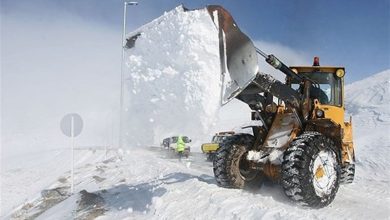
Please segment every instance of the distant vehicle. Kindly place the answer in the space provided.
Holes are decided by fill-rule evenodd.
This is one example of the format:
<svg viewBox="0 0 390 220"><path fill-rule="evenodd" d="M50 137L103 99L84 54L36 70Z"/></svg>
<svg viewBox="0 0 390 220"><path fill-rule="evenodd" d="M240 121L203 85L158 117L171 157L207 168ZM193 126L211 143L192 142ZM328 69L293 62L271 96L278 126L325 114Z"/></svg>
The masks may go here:
<svg viewBox="0 0 390 220"><path fill-rule="evenodd" d="M202 152L206 154L207 156L207 160L209 161L213 161L216 152L219 148L220 147L219 144L220 143L228 137L233 135L236 133L233 131L229 131L225 132L220 132L215 134L212 139L210 143L205 143L201 145Z"/></svg>
<svg viewBox="0 0 390 220"><path fill-rule="evenodd" d="M173 137L168 137L162 140L161 147L168 150L176 151L176 143L178 139L178 136L171 136ZM186 143L185 151L184 149L183 155L188 158L190 153L190 146L187 145L189 143L192 141L188 136L182 136L183 141Z"/></svg>

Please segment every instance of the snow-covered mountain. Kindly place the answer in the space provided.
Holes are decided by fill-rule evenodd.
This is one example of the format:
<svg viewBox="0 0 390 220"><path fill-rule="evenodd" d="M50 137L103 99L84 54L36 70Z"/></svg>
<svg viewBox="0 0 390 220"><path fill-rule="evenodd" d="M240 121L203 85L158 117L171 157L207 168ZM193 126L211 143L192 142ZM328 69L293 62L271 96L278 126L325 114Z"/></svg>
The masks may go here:
<svg viewBox="0 0 390 220"><path fill-rule="evenodd" d="M373 119L365 122L369 123L373 123L376 121L380 121L386 123L390 123L390 98L389 94L390 86L390 70L385 70L370 77L364 80L358 81L351 84L346 87L346 100L347 110L353 115L369 115Z"/></svg>
<svg viewBox="0 0 390 220"><path fill-rule="evenodd" d="M390 101L390 96L388 96L390 88L390 70L388 69L376 74L369 77L363 80L352 83L347 85L346 90L346 95L347 99L346 102L350 109L349 109L352 113L354 107L362 108L365 107L385 107L389 105Z"/></svg>

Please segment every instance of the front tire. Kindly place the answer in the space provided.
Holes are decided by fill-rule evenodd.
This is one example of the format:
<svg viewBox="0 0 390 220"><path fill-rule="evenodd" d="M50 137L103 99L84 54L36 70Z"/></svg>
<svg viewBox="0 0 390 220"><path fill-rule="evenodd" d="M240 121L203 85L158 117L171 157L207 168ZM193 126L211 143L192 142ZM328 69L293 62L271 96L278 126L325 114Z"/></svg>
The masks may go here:
<svg viewBox="0 0 390 220"><path fill-rule="evenodd" d="M251 169L249 162L246 158L247 152L252 148L254 141L254 136L247 134L238 134L227 138L220 144L220 148L216 151L215 157L213 161L213 169L216 181L219 186L227 188L237 188L241 189L246 188L252 188L261 185L263 177L262 173L257 170Z"/></svg>
<svg viewBox="0 0 390 220"><path fill-rule="evenodd" d="M328 138L317 132L305 132L291 143L284 155L284 161L282 164L282 186L284 189L286 195L291 199L305 206L316 208L321 208L330 204L334 199L339 187L340 173L339 161L335 149L334 143Z"/></svg>

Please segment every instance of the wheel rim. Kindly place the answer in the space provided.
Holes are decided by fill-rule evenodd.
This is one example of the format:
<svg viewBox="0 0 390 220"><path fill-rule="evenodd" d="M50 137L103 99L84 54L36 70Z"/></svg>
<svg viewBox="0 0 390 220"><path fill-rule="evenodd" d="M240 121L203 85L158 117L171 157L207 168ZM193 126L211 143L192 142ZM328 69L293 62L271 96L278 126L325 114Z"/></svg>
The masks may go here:
<svg viewBox="0 0 390 220"><path fill-rule="evenodd" d="M247 152L246 152L242 154L241 155L239 159L238 165L239 171L241 178L247 181L253 180L256 176L257 174L254 170L250 169L250 164L248 160L246 158Z"/></svg>
<svg viewBox="0 0 390 220"><path fill-rule="evenodd" d="M315 191L318 196L323 197L331 194L333 188L337 179L337 171L336 169L337 165L337 161L334 152L327 150L321 150L314 159L312 173L313 180L313 184Z"/></svg>

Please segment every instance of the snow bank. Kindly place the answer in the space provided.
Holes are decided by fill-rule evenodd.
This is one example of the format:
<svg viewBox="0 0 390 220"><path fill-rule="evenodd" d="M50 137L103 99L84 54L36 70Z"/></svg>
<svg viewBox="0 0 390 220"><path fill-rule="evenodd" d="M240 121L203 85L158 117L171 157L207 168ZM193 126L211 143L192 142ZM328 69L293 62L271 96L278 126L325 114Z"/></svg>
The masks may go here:
<svg viewBox="0 0 390 220"><path fill-rule="evenodd" d="M157 144L164 138L168 136L181 134L190 136L197 143L209 139L209 131L214 122L219 108L220 96L220 81L218 33L207 10L185 11L182 6L178 7L128 35L129 37L140 34L133 47L126 52L126 92L126 140L129 146Z"/></svg>

